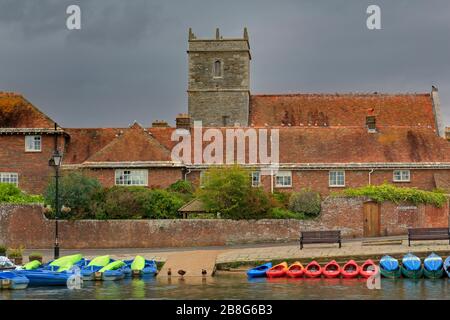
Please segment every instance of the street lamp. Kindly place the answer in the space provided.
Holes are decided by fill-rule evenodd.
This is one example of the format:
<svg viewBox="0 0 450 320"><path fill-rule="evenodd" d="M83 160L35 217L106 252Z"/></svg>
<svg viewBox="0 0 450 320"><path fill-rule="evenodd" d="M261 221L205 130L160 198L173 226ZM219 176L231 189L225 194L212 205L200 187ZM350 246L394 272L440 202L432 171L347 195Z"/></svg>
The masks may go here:
<svg viewBox="0 0 450 320"><path fill-rule="evenodd" d="M61 164L62 156L62 155L56 148L49 162L49 165L54 167L55 169L55 224L55 232L54 255L54 259L58 259L59 257L59 252L58 231L58 218L60 209L59 206L59 190L58 186L59 182L59 168Z"/></svg>

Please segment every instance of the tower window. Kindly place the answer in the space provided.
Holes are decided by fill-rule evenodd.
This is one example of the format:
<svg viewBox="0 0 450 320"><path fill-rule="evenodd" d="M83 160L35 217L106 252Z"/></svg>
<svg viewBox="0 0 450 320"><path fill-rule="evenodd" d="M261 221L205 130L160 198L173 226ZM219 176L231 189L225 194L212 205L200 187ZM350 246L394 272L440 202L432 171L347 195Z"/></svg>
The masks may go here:
<svg viewBox="0 0 450 320"><path fill-rule="evenodd" d="M222 62L220 60L216 60L214 63L213 72L214 78L221 78L222 76Z"/></svg>

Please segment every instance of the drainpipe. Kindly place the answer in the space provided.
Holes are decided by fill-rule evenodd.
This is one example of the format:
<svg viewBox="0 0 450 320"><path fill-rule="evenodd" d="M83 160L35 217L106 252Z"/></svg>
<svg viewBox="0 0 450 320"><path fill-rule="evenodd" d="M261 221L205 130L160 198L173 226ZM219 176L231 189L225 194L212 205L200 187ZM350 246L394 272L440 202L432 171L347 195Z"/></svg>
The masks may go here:
<svg viewBox="0 0 450 320"><path fill-rule="evenodd" d="M273 182L274 178L273 173L273 169L271 169L271 175L270 173L271 181L271 191L272 195L274 191L274 180Z"/></svg>
<svg viewBox="0 0 450 320"><path fill-rule="evenodd" d="M185 170L184 176L184 180L187 181L187 175L191 173L191 169L186 169L188 170Z"/></svg>
<svg viewBox="0 0 450 320"><path fill-rule="evenodd" d="M369 185L371 185L371 175L374 171L374 169L371 169L369 172L369 177L368 175L369 181Z"/></svg>

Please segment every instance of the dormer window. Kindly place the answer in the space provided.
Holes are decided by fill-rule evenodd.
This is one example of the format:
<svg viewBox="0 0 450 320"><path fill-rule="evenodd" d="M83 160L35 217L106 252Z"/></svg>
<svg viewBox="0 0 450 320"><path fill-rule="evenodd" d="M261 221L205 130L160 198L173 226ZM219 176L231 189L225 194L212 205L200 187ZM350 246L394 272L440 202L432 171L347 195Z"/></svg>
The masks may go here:
<svg viewBox="0 0 450 320"><path fill-rule="evenodd" d="M213 74L214 78L222 78L222 61L218 60L215 60L213 67Z"/></svg>

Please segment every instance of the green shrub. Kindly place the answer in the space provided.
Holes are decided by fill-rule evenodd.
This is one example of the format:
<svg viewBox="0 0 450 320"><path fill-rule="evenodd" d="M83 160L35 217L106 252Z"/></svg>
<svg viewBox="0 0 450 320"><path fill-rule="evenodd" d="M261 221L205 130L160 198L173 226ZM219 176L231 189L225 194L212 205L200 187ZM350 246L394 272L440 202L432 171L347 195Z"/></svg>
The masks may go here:
<svg viewBox="0 0 450 320"><path fill-rule="evenodd" d="M103 207L102 205L100 214L104 214L107 219L139 219L145 217L145 212L143 204L147 195L149 190L144 187L120 187L116 186L106 190Z"/></svg>
<svg viewBox="0 0 450 320"><path fill-rule="evenodd" d="M283 192L275 191L272 195L273 198L276 202L275 206L278 206L287 209L289 206L289 201L291 194L291 192Z"/></svg>
<svg viewBox="0 0 450 320"><path fill-rule="evenodd" d="M301 220L305 219L305 215L302 213L298 213L294 212L281 208L272 208L270 211L270 215L268 216L272 219L296 219Z"/></svg>
<svg viewBox="0 0 450 320"><path fill-rule="evenodd" d="M446 195L440 190L430 191L426 191L414 188L398 187L387 183L380 185L368 185L364 187L356 188L348 188L336 195L342 195L349 197L368 197L377 202L381 202L390 201L396 203L411 203L415 205L424 204L429 204L438 207L442 207L447 201Z"/></svg>
<svg viewBox="0 0 450 320"><path fill-rule="evenodd" d="M249 172L238 166L231 167L220 167L208 169L205 173L205 185L197 190L197 196L204 204L207 211L214 213L220 213L221 218L236 219L257 219L267 217L267 212L270 208L270 199L262 189L252 187Z"/></svg>
<svg viewBox="0 0 450 320"><path fill-rule="evenodd" d="M316 217L320 214L321 208L321 201L320 194L309 189L303 189L299 192L293 192L290 197L289 202L289 207L288 205L289 210L298 213L302 213L310 217Z"/></svg>
<svg viewBox="0 0 450 320"><path fill-rule="evenodd" d="M7 251L7 247L4 245L0 245L0 256L5 256Z"/></svg>
<svg viewBox="0 0 450 320"><path fill-rule="evenodd" d="M7 250L7 254L8 258L18 258L23 257L24 248L25 247L21 246L18 248L10 248Z"/></svg>
<svg viewBox="0 0 450 320"><path fill-rule="evenodd" d="M167 189L168 191L180 193L185 194L192 194L194 191L194 189L192 185L189 181L181 180L179 180L174 183L170 185Z"/></svg>
<svg viewBox="0 0 450 320"><path fill-rule="evenodd" d="M43 197L38 195L29 195L23 192L16 186L12 184L4 183L0 183L0 203L13 203L17 204L38 203L43 203L44 201Z"/></svg>
<svg viewBox="0 0 450 320"><path fill-rule="evenodd" d="M95 178L89 177L81 173L73 172L63 176L59 180L59 203L60 209L63 205L72 209L69 213L59 212L58 218L86 218L91 216L91 207L94 195L101 192L102 187L99 181ZM45 203L51 206L53 210L50 216L55 217L55 179L52 180L44 193Z"/></svg>
<svg viewBox="0 0 450 320"><path fill-rule="evenodd" d="M183 199L175 193L171 193L165 190L154 189L150 191L143 203L143 207L145 214L145 218L156 219L170 219L179 218L178 209L185 203Z"/></svg>

